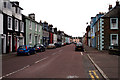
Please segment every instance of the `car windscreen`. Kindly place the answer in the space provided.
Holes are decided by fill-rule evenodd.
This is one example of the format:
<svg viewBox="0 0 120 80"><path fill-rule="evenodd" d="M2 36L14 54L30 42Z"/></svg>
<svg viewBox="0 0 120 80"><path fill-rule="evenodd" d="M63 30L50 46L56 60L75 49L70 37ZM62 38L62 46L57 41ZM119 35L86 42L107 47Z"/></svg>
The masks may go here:
<svg viewBox="0 0 120 80"><path fill-rule="evenodd" d="M82 44L76 44L76 46L82 46Z"/></svg>

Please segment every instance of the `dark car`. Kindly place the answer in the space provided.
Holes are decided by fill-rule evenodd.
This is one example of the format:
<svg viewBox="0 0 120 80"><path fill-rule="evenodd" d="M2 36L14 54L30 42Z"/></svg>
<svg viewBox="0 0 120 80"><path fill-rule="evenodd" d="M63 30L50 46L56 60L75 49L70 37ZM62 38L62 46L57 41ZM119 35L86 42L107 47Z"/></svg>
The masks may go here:
<svg viewBox="0 0 120 80"><path fill-rule="evenodd" d="M34 48L30 45L21 45L23 46L19 46L17 50L17 55L28 55L28 56L32 54L35 54L36 53L35 48Z"/></svg>
<svg viewBox="0 0 120 80"><path fill-rule="evenodd" d="M115 45L111 45L109 48L109 52L108 50L109 54L111 54L120 55L120 48L119 47Z"/></svg>
<svg viewBox="0 0 120 80"><path fill-rule="evenodd" d="M45 46L41 44L36 44L34 47L37 53L38 52L44 52L45 50Z"/></svg>
<svg viewBox="0 0 120 80"><path fill-rule="evenodd" d="M77 43L75 46L75 51L84 51L84 49L82 43Z"/></svg>
<svg viewBox="0 0 120 80"><path fill-rule="evenodd" d="M56 47L57 48L62 46L63 45L59 42L54 44Z"/></svg>

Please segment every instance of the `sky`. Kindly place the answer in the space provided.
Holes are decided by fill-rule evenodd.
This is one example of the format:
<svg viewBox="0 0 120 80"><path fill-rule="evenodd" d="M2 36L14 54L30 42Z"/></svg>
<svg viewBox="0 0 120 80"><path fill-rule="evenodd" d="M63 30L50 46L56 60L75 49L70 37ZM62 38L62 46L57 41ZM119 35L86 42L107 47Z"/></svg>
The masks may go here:
<svg viewBox="0 0 120 80"><path fill-rule="evenodd" d="M21 12L25 15L28 16L28 14L33 13L35 13L35 17L38 22L41 20L42 22L47 21L48 23L53 25L53 27L57 27L57 29L63 31L67 34L74 37L81 37L85 34L87 25L90 24L91 17L95 17L99 12L108 12L108 8L110 4L114 6L113 7L115 6L117 0L9 0L12 1L17 1L21 2L19 4L24 10ZM89 22L88 23L88 24L85 23Z"/></svg>

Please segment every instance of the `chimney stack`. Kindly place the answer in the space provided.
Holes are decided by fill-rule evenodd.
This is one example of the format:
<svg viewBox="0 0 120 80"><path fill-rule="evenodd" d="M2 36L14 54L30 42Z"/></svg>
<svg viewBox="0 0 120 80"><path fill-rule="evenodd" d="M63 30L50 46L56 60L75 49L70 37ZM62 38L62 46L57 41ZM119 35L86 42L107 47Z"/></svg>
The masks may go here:
<svg viewBox="0 0 120 80"><path fill-rule="evenodd" d="M119 1L117 0L116 2L116 6L119 6Z"/></svg>
<svg viewBox="0 0 120 80"><path fill-rule="evenodd" d="M111 10L112 9L112 5L109 5L109 8L107 9Z"/></svg>
<svg viewBox="0 0 120 80"><path fill-rule="evenodd" d="M33 20L35 20L35 15L36 14L32 13L28 15L30 19L31 18Z"/></svg>

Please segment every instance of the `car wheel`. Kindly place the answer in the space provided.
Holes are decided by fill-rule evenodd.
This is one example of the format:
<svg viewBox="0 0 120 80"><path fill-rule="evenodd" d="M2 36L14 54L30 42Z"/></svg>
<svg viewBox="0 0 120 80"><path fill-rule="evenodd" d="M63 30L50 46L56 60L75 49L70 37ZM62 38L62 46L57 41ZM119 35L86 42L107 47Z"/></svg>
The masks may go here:
<svg viewBox="0 0 120 80"><path fill-rule="evenodd" d="M17 56L21 55L17 53Z"/></svg>
<svg viewBox="0 0 120 80"><path fill-rule="evenodd" d="M27 56L30 56L30 52L29 53L28 51Z"/></svg>
<svg viewBox="0 0 120 80"><path fill-rule="evenodd" d="M33 53L36 54L36 51Z"/></svg>

